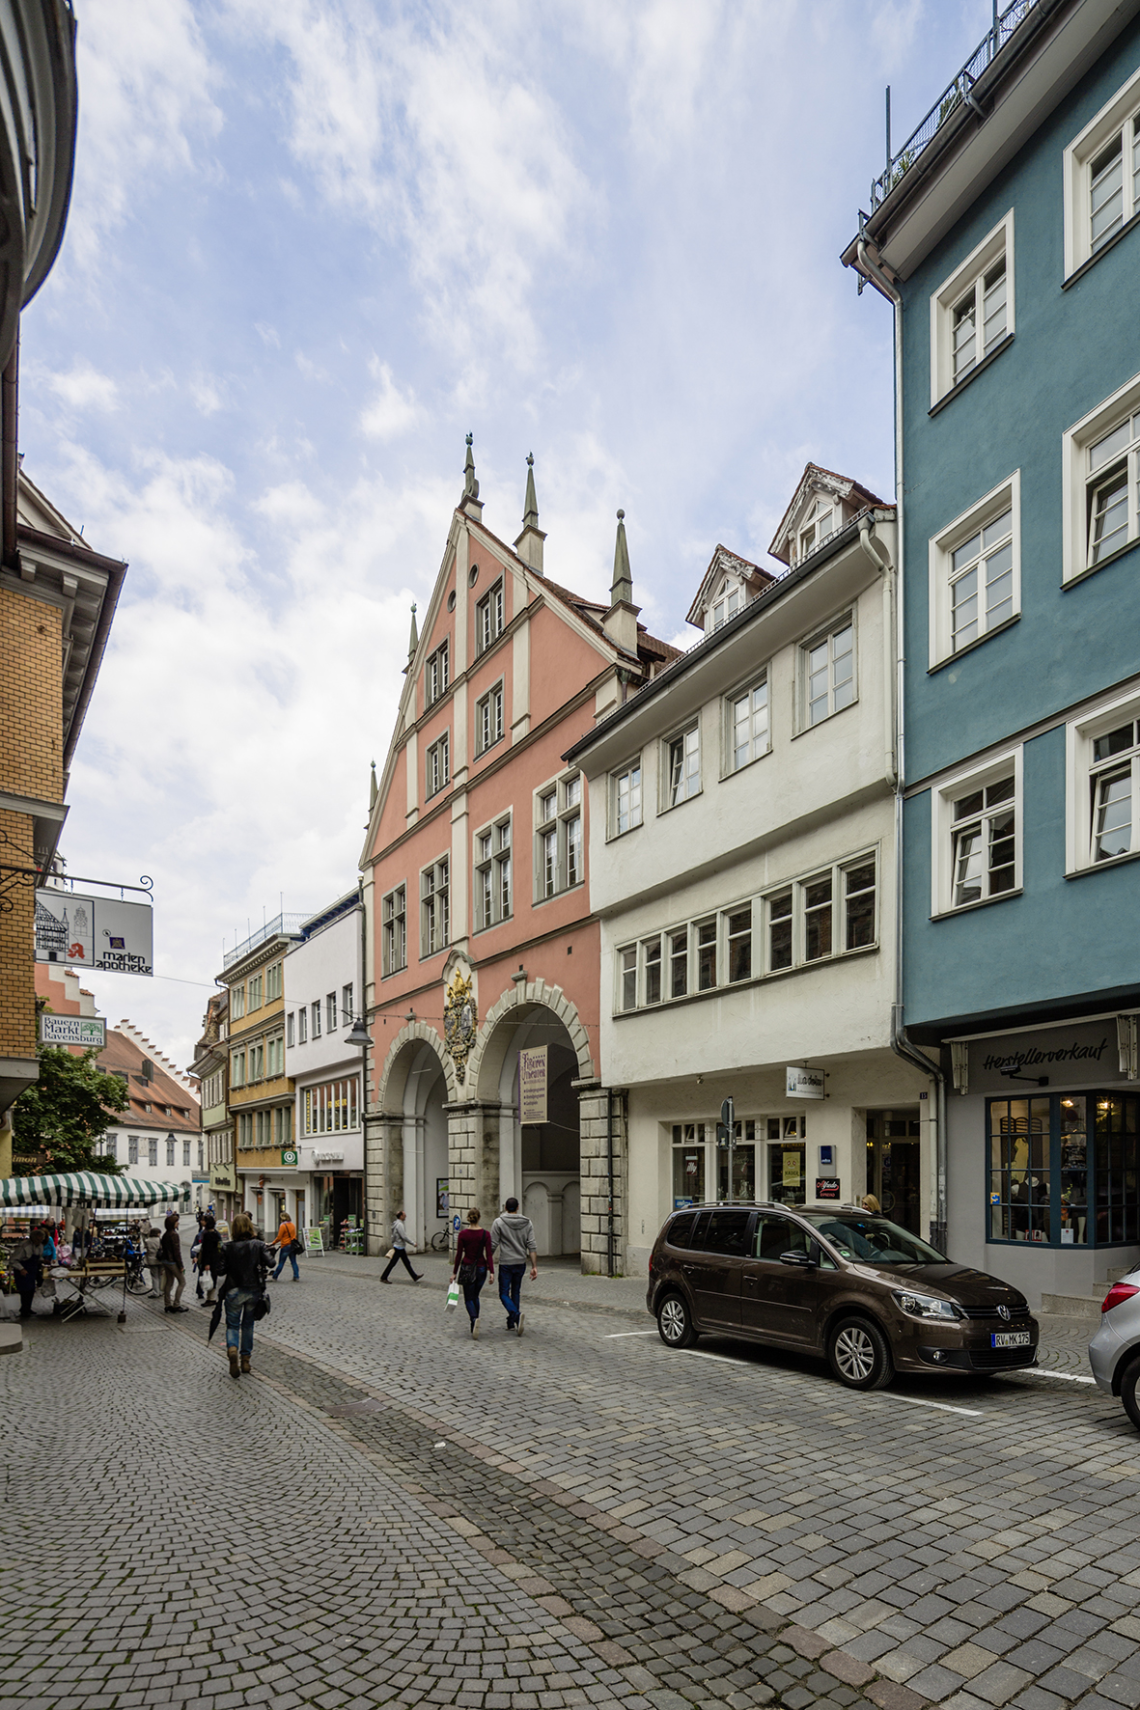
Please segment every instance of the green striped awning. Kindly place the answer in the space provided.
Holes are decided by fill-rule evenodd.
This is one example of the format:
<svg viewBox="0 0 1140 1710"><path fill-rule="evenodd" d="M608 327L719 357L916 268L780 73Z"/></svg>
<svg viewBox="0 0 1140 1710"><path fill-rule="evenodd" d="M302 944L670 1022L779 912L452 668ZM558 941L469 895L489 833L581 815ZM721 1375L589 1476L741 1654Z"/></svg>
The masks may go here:
<svg viewBox="0 0 1140 1710"><path fill-rule="evenodd" d="M26 1206L78 1206L143 1207L166 1203L178 1204L189 1210L191 1184L152 1181L122 1176L88 1172L0 1178L0 1207L11 1208Z"/></svg>

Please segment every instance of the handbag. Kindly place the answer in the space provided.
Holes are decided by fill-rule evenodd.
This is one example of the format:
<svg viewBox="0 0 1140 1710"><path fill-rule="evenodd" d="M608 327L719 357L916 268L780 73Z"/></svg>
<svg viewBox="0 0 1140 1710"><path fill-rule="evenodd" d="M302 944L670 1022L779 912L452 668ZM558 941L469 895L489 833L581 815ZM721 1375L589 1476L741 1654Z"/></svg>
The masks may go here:
<svg viewBox="0 0 1140 1710"><path fill-rule="evenodd" d="M253 1316L256 1323L268 1315L271 1309L271 1301L268 1293L264 1292L258 1296L253 1305Z"/></svg>
<svg viewBox="0 0 1140 1710"><path fill-rule="evenodd" d="M445 1305L445 1310L451 1311L457 1308L459 1301L459 1284L455 1279L451 1279L448 1287Z"/></svg>
<svg viewBox="0 0 1140 1710"><path fill-rule="evenodd" d="M465 1262L458 1267L457 1280L460 1286L473 1284L477 1276L477 1266L471 1262Z"/></svg>

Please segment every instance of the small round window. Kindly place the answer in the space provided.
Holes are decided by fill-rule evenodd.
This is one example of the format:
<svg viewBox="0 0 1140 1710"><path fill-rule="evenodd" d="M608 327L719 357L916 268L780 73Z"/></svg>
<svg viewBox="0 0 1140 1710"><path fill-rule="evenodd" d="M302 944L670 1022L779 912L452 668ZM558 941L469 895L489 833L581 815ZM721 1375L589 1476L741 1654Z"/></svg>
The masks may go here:
<svg viewBox="0 0 1140 1710"><path fill-rule="evenodd" d="M469 572L469 586L474 586L477 580L479 573L479 569L478 565L473 565Z"/></svg>
<svg viewBox="0 0 1140 1710"><path fill-rule="evenodd" d="M456 592L453 588L448 595L447 608L449 612L454 612L456 605Z"/></svg>

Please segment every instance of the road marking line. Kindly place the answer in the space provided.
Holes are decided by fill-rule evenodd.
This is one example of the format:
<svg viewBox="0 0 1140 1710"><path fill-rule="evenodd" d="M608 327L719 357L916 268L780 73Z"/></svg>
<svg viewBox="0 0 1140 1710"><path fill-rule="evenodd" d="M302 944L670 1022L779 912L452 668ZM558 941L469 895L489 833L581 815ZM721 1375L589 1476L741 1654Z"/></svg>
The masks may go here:
<svg viewBox="0 0 1140 1710"><path fill-rule="evenodd" d="M1040 1377L1057 1378L1066 1381L1073 1381L1084 1384L1095 1384L1096 1379L1088 1375L1063 1372L1049 1368L1031 1368L1027 1367L1014 1370L1002 1375L1027 1375L1033 1377Z"/></svg>
<svg viewBox="0 0 1140 1710"><path fill-rule="evenodd" d="M737 1367L748 1366L746 1361L726 1356L720 1356L698 1350L683 1349L674 1351L685 1353L692 1357L702 1358L731 1364Z"/></svg>
<svg viewBox="0 0 1140 1710"><path fill-rule="evenodd" d="M658 1334L657 1330L644 1330L639 1332L607 1333L603 1339L622 1339L630 1337L645 1336L649 1336Z"/></svg>
<svg viewBox="0 0 1140 1710"><path fill-rule="evenodd" d="M882 1398L926 1407L969 1417L980 1418L985 1416L981 1410L974 1410L896 1393L880 1392Z"/></svg>

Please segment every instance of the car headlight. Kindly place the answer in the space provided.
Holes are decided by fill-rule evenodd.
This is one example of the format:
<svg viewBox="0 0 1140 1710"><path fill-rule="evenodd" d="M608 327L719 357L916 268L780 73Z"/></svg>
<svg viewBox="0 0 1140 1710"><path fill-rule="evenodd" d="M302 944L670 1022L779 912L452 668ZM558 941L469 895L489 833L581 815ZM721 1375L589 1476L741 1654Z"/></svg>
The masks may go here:
<svg viewBox="0 0 1140 1710"><path fill-rule="evenodd" d="M918 1318L948 1321L960 1319L963 1315L959 1307L953 1303L937 1297L928 1296L911 1290L900 1289L892 1291L893 1297L905 1313Z"/></svg>

